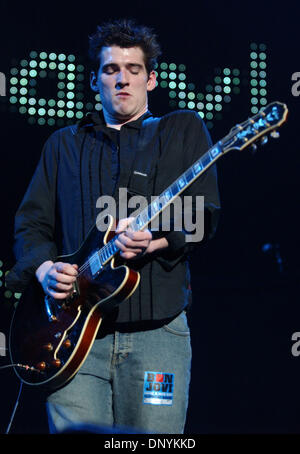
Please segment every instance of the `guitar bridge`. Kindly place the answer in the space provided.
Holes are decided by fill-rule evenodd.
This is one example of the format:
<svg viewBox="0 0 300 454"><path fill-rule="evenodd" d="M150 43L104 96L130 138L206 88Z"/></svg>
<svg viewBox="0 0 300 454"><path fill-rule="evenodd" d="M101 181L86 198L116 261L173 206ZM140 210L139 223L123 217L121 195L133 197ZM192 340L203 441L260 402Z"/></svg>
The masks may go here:
<svg viewBox="0 0 300 454"><path fill-rule="evenodd" d="M78 283L77 278L73 284L73 292L71 296L72 298L78 296L80 292L79 291Z"/></svg>
<svg viewBox="0 0 300 454"><path fill-rule="evenodd" d="M73 284L73 290L71 295L66 298L61 306L64 309L66 309L74 300L80 294L78 285L77 278L76 280Z"/></svg>

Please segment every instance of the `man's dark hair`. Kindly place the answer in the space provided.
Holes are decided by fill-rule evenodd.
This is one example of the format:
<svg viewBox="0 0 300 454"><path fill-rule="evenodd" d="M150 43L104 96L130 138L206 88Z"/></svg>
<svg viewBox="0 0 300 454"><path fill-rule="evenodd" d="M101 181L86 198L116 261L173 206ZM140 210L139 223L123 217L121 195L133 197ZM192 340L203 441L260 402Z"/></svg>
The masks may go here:
<svg viewBox="0 0 300 454"><path fill-rule="evenodd" d="M89 56L91 60L93 70L98 71L100 63L100 53L102 48L114 45L124 48L134 47L136 46L141 48L144 54L144 60L146 69L148 74L155 68L158 57L161 53L160 45L157 41L157 37L153 30L145 26L136 24L134 20L130 19L119 19L114 21L105 23L97 27L96 33L89 37Z"/></svg>

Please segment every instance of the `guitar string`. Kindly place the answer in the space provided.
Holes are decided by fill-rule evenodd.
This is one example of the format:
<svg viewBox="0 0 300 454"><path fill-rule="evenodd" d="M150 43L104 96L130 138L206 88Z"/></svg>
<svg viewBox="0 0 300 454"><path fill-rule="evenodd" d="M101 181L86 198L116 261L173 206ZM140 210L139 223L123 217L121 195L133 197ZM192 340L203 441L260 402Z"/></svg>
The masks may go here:
<svg viewBox="0 0 300 454"><path fill-rule="evenodd" d="M120 249L115 245L115 241L118 237L114 237L110 242L105 245L99 250L94 253L90 258L90 259L83 264L79 269L79 273L78 275L82 274L88 267L98 262L100 256L100 263L101 261L101 255L105 254L107 251L109 255L109 259L111 259L116 253L120 251ZM110 247L113 251L113 255L111 252ZM134 222L133 220L132 225ZM113 249L116 248L116 250Z"/></svg>
<svg viewBox="0 0 300 454"><path fill-rule="evenodd" d="M78 277L84 273L89 267L93 266L93 264L98 263L99 259L99 257L94 257L95 255L99 256L100 255L100 251L101 251L105 248L103 248L100 250L95 252L91 258L87 261L79 268L79 272L77 276ZM103 265L103 261L102 263L101 258L100 256L100 261L101 265ZM111 258L110 256L109 259Z"/></svg>
<svg viewBox="0 0 300 454"><path fill-rule="evenodd" d="M100 256L100 263L101 261L101 255L102 253L102 257L107 251L109 254L109 259L111 259L116 253L120 251L120 249L115 245L115 241L118 237L114 237L111 241L102 247L101 249L97 251L91 256L89 260L84 263L79 269L79 273L78 276L82 274L88 267L98 262ZM110 249L111 247L113 248L117 248L117 250L113 251L112 255ZM134 221L132 221L133 225Z"/></svg>
<svg viewBox="0 0 300 454"><path fill-rule="evenodd" d="M84 273L88 267L89 267L99 261L99 255L100 257L100 263L101 261L101 253L102 255L107 252L109 253L109 259L111 259L116 253L120 251L119 247L111 255L111 250L110 252L109 247L116 248L115 241L118 237L114 237L110 242L105 245L99 250L94 253L90 258L90 259L83 264L79 269L79 273L78 276ZM130 224L130 225L134 224L134 223L136 219ZM140 213L140 215L142 214L144 210Z"/></svg>
<svg viewBox="0 0 300 454"><path fill-rule="evenodd" d="M114 243L115 238L112 240L101 248L101 249L97 251L91 256L89 260L84 263L79 269L79 272L77 277L84 273L86 270L88 268L99 261L99 257L101 263L101 254L103 255L104 251L109 253L109 259L111 259L118 251L119 253L119 247L112 255L110 250L109 249L111 246L112 242ZM115 244L111 247L116 247ZM103 264L102 262L101 265Z"/></svg>

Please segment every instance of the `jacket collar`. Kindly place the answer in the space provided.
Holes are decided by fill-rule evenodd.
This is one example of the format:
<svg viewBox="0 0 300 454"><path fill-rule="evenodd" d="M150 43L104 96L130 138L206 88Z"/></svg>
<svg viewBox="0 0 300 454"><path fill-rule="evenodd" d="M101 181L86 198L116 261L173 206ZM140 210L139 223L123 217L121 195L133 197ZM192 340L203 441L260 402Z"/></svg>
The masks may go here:
<svg viewBox="0 0 300 454"><path fill-rule="evenodd" d="M107 130L107 126L105 122L103 112L88 112L84 118L77 124L77 132L80 132L84 130L91 129L95 131L103 131L103 132ZM133 121L124 124L122 127L128 127L137 129L141 129L143 121L147 118L152 117L152 113L148 110L137 119Z"/></svg>

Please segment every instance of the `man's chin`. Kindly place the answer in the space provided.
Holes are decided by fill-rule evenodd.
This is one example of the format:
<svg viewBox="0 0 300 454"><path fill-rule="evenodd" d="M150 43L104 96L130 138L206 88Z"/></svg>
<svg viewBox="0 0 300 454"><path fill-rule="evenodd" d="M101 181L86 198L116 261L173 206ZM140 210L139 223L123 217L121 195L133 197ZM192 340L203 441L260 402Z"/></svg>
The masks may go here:
<svg viewBox="0 0 300 454"><path fill-rule="evenodd" d="M118 111L116 115L116 119L123 123L126 122L130 121L131 119L137 115L137 113L132 111Z"/></svg>
<svg viewBox="0 0 300 454"><path fill-rule="evenodd" d="M137 109L132 109L120 108L118 105L118 109L113 110L115 111L110 110L108 117L109 121L115 122L113 121L115 121L121 124L125 123L138 118L144 113L144 111L140 111Z"/></svg>

